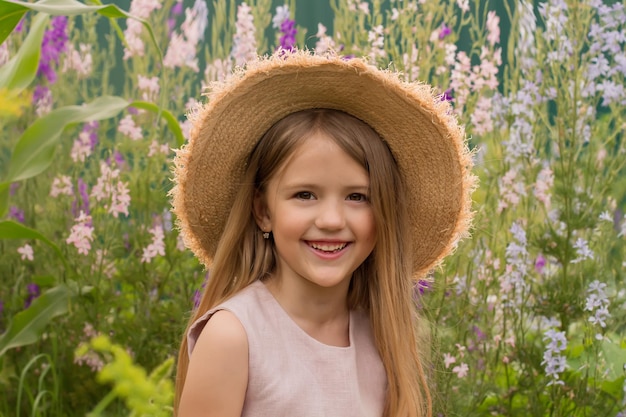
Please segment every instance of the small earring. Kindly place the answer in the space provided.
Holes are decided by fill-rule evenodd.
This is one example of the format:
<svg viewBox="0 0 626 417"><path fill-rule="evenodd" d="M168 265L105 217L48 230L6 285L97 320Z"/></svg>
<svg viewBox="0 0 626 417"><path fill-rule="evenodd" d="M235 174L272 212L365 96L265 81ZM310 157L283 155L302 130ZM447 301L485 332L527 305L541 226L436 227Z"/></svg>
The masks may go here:
<svg viewBox="0 0 626 417"><path fill-rule="evenodd" d="M269 232L265 232L262 234L264 239L269 239L270 234Z"/></svg>

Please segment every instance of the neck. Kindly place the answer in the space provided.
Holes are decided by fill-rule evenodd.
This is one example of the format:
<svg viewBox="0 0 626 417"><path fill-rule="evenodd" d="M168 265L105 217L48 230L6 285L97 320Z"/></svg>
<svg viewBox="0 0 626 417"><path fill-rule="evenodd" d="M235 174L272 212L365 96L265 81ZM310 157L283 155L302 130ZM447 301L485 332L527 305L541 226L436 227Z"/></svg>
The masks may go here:
<svg viewBox="0 0 626 417"><path fill-rule="evenodd" d="M265 281L266 287L295 323L312 337L323 343L338 346L349 346L349 310L347 306L347 296L349 285L348 280L340 285L330 288L320 287L305 280L295 282L291 280L281 280L276 274Z"/></svg>

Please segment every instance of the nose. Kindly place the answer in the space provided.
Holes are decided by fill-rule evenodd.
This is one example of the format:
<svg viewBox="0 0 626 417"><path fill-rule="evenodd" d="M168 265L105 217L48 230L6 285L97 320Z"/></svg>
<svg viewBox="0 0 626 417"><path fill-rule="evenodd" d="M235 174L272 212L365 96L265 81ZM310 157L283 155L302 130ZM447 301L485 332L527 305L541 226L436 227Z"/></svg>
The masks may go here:
<svg viewBox="0 0 626 417"><path fill-rule="evenodd" d="M345 208L342 201L335 201L334 199L330 199L319 206L319 210L316 218L315 225L321 230L337 230L345 227Z"/></svg>

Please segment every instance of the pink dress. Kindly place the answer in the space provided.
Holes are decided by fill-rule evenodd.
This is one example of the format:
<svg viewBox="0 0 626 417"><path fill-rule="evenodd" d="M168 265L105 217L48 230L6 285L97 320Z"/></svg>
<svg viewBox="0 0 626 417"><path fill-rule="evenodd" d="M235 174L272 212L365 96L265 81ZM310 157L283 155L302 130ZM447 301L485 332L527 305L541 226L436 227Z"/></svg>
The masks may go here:
<svg viewBox="0 0 626 417"><path fill-rule="evenodd" d="M191 354L198 336L211 315L220 310L229 310L240 320L247 334L249 349L249 376L242 417L380 417L383 413L387 383L385 371L375 346L369 319L366 312L351 310L349 328L350 347L338 347L326 345L311 337L296 324L284 310L262 282L256 281L238 294L205 314L193 324L188 335L189 354Z"/></svg>

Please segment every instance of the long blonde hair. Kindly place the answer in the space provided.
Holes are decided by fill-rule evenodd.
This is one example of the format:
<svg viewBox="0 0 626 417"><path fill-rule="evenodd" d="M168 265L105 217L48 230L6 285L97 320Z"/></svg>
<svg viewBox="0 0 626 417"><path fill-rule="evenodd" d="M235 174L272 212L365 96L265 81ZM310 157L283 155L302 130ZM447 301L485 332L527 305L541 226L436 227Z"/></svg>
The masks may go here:
<svg viewBox="0 0 626 417"><path fill-rule="evenodd" d="M360 308L369 312L376 344L388 377L387 399L384 416L389 417L419 417L432 415L431 397L424 373L417 329L417 312L413 301L412 260L404 184L389 148L367 124L341 111L324 109L310 109L288 115L269 129L249 157L245 175L236 197L212 263L210 276L197 309L193 313L183 337L179 353L176 381L176 410L181 395L189 363L187 340L188 327L205 313L258 279L262 279L274 270L277 256L271 240L263 239L252 213L255 192L263 192L268 182L297 147L314 133L325 133L369 172L371 202L377 233L377 243L372 253L353 274L348 296L348 306L352 309ZM431 346L421 346L426 351Z"/></svg>

